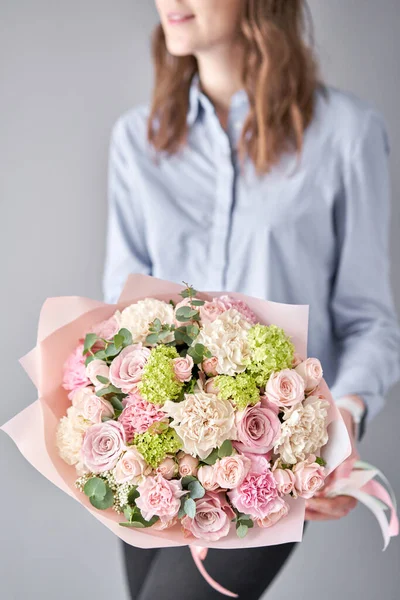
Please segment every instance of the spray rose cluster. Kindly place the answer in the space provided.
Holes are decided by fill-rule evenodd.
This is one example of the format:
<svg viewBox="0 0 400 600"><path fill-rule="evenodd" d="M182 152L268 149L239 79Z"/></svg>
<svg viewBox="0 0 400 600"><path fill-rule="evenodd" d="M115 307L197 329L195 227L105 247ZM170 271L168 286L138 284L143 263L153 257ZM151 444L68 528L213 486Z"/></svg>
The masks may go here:
<svg viewBox="0 0 400 600"><path fill-rule="evenodd" d="M289 336L277 326L263 324L247 304L227 295L203 301L192 287L186 287L178 304L148 297L115 312L109 319L97 324L80 340L65 361L63 382L70 404L57 429L57 444L61 458L76 469L78 487L98 510L113 509L124 516L123 526L164 528L180 526L186 537L214 541L226 536L235 528L240 538L254 527L271 527L288 514L291 499L311 497L324 485L325 470L321 450L328 441L327 427L328 403L318 390L323 374L319 359L299 357Z"/></svg>

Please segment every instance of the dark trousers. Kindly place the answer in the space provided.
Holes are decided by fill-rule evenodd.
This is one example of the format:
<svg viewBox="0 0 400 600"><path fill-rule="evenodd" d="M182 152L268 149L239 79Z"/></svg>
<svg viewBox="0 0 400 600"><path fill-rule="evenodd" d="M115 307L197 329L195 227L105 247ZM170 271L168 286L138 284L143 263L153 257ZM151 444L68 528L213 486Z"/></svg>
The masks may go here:
<svg viewBox="0 0 400 600"><path fill-rule="evenodd" d="M144 550L124 544L125 566L132 600L221 600L226 597L215 591L209 586L197 570L189 549L185 547ZM204 562L204 566L212 578L229 590L238 594L241 600L258 600L266 590L286 561L296 544L291 543L282 545L259 548L224 550L210 549Z"/></svg>

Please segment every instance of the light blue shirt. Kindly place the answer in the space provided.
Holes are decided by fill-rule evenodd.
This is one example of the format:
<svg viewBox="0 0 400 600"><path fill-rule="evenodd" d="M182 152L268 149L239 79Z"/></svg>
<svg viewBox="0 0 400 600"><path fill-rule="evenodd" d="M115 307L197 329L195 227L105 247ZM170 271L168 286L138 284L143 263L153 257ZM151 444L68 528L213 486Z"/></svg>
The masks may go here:
<svg viewBox="0 0 400 600"><path fill-rule="evenodd" d="M202 291L236 291L278 302L310 305L308 355L321 359L325 378L335 398L354 393L363 397L368 406L368 421L379 412L389 389L400 377L400 332L390 284L389 240L390 188L388 165L389 146L385 123L380 113L353 95L328 87L328 99L316 91L316 115L305 134L304 149L298 166L294 154L285 154L268 175L257 176L249 159L241 172L235 147L248 109L248 99L244 90L237 92L231 101L227 131L222 128L212 104L200 90L197 77L191 85L187 145L177 154L155 156L146 139L147 107L137 107L121 117L114 127L110 146L108 235L103 285L105 301L116 302L129 273L144 273L180 283L186 281Z"/></svg>

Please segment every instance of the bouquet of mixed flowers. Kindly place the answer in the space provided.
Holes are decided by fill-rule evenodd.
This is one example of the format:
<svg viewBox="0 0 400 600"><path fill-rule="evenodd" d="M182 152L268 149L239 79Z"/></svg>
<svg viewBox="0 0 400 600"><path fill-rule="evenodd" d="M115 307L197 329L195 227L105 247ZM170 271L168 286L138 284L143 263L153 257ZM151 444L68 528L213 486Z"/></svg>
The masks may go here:
<svg viewBox="0 0 400 600"><path fill-rule="evenodd" d="M111 305L81 297L49 298L43 306L39 321L37 346L20 361L38 389L39 399L3 426L25 456L46 477L78 501L125 542L142 548L189 545L198 568L214 588L233 596L208 577L201 562L207 547L225 548L264 546L302 540L306 500L322 488L325 478L352 452L346 427L327 387L318 358L307 358L308 306L273 303L237 293L198 293L192 288L142 275L131 275L117 304ZM370 480L379 472L371 470L341 484L339 492L374 501L392 506L386 494ZM391 524L384 531L386 541L396 533L397 521L393 511Z"/></svg>
<svg viewBox="0 0 400 600"><path fill-rule="evenodd" d="M318 388L323 376L319 359L299 357L289 336L276 324L264 325L246 303L226 295L208 300L200 299L194 289L189 286L181 292L181 302L145 298L115 312L108 320L94 325L73 351L64 365L63 385L71 402L57 429L56 443L61 457L78 472L76 485L96 509L105 510L112 508L125 517L121 526L168 528L179 523L185 536L208 541L216 541L228 535L232 526L241 538L253 527L271 527L290 512L286 498L309 498L324 485L326 463L319 453L328 440L327 423L329 403Z"/></svg>

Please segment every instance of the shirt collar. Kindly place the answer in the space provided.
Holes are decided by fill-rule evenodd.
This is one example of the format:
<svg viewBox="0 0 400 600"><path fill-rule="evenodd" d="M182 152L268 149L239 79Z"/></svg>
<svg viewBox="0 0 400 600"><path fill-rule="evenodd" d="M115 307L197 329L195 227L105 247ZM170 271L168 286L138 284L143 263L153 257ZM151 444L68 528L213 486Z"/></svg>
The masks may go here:
<svg viewBox="0 0 400 600"><path fill-rule="evenodd" d="M214 112L214 108L213 105L209 99L200 89L200 80L197 72L193 77L189 91L189 108L187 118L187 122L190 128L195 123L203 111L208 112ZM232 96L230 108L244 119L247 114L249 107L248 95L244 89L240 89Z"/></svg>

